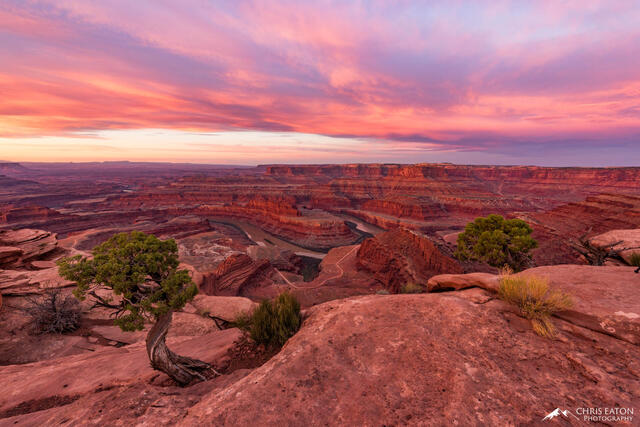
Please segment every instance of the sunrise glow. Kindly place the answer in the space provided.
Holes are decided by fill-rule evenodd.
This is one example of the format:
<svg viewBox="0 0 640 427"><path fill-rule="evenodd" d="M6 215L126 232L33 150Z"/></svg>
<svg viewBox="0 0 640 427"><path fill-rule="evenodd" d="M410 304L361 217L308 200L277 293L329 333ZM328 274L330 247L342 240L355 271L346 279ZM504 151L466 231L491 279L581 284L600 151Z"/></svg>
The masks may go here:
<svg viewBox="0 0 640 427"><path fill-rule="evenodd" d="M0 3L0 159L17 161L94 160L135 160L241 164L280 163L452 161L462 163L573 165L638 165L640 149L640 9L634 1L604 2L421 2L401 1L350 2L248 1L226 2L180 1L7 1Z"/></svg>

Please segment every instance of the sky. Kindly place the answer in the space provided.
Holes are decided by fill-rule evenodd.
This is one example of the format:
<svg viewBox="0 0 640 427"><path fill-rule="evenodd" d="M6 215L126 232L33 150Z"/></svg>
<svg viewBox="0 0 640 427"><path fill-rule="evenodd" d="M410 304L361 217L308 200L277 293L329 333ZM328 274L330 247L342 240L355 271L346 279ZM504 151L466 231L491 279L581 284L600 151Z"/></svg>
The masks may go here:
<svg viewBox="0 0 640 427"><path fill-rule="evenodd" d="M640 4L635 0L528 1L290 0L134 0L1 0L0 5L0 159L15 161L68 161L123 160L237 164L395 162L399 163L446 162L473 164L536 164L554 166L640 166Z"/></svg>

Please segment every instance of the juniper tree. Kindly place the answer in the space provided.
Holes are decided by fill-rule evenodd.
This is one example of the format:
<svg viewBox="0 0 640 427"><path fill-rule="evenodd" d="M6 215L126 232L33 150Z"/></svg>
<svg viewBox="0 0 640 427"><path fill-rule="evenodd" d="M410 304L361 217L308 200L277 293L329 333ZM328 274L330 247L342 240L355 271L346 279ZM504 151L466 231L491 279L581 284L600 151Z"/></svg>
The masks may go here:
<svg viewBox="0 0 640 427"><path fill-rule="evenodd" d="M93 307L105 307L113 310L116 325L124 331L142 330L146 321L154 322L146 337L146 349L152 367L167 374L180 385L186 385L195 378L204 379L203 373L211 369L210 365L204 362L175 354L167 346L165 341L174 311L180 309L199 292L186 270L178 269L178 249L175 240L160 240L156 236L134 231L114 235L107 241L92 250L93 257L76 256L59 260L58 265L60 276L77 283L73 293L80 301L90 296L94 303ZM111 291L114 296L107 296L101 290Z"/></svg>
<svg viewBox="0 0 640 427"><path fill-rule="evenodd" d="M464 232L458 236L456 255L460 260L476 260L484 262L496 267L508 266L515 271L519 271L528 265L531 261L530 250L537 247L537 242L531 237L532 229L525 221L518 219L506 219L499 215L490 215L485 218L481 217L467 224Z"/></svg>

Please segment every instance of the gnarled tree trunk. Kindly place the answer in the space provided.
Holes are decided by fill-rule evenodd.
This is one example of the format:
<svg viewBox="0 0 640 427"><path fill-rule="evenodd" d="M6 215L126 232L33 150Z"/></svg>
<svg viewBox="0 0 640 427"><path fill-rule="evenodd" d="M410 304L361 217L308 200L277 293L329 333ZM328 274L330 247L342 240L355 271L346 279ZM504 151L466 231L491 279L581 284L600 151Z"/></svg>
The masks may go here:
<svg viewBox="0 0 640 427"><path fill-rule="evenodd" d="M180 385L185 386L195 379L206 380L206 377L202 374L207 371L215 372L209 364L204 362L175 354L166 346L166 338L172 319L172 311L159 317L147 335L146 340L147 353L152 367L165 373Z"/></svg>

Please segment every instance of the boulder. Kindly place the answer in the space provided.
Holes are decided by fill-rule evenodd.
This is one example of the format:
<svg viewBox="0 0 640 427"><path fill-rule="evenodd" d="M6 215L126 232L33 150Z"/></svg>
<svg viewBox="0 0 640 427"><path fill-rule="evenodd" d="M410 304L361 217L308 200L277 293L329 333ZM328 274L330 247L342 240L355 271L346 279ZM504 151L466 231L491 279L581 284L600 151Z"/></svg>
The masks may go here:
<svg viewBox="0 0 640 427"><path fill-rule="evenodd" d="M628 263L630 263L632 254L636 253L640 254L640 228L635 229L613 230L596 236L590 239L591 244L597 247L601 247L618 242L622 242L612 248L615 249L630 248L619 253L622 258Z"/></svg>
<svg viewBox="0 0 640 427"><path fill-rule="evenodd" d="M53 261L32 261L30 264L32 268L40 270L43 269L53 268L56 267L56 263Z"/></svg>
<svg viewBox="0 0 640 427"><path fill-rule="evenodd" d="M181 421L181 425L497 425L534 425L555 408L614 407L634 407L640 398L640 380L628 372L640 372L640 349L636 346L599 333L602 342L595 343L590 339L563 338L553 341L537 336L528 325L512 324L513 315L502 301L496 300L480 303L457 297L455 292L417 295L375 295L332 301L312 308L300 331L268 362L226 388L206 394Z"/></svg>
<svg viewBox="0 0 640 427"><path fill-rule="evenodd" d="M459 231L457 232L449 233L442 236L443 240L449 245L454 247L457 246L457 241L458 237L462 232L463 231Z"/></svg>
<svg viewBox="0 0 640 427"><path fill-rule="evenodd" d="M14 252L17 248L22 252L19 257L5 264L2 260L1 254L3 250L0 250L0 265L21 264L44 256L52 252L59 246L55 234L41 230L29 229L21 229L19 230L8 230L0 231L0 247L11 247Z"/></svg>
<svg viewBox="0 0 640 427"><path fill-rule="evenodd" d="M234 321L239 314L252 312L258 304L247 298L241 297L213 296L198 294L190 303L199 313L208 315L223 319L227 321Z"/></svg>
<svg viewBox="0 0 640 427"><path fill-rule="evenodd" d="M473 287L477 287L497 292L499 285L499 276L487 273L476 272L478 273L458 274L443 274L434 276L429 279L427 283L428 292L448 290L460 290Z"/></svg>

